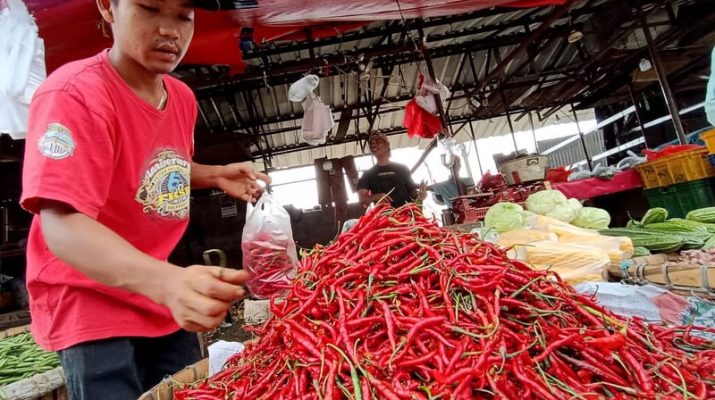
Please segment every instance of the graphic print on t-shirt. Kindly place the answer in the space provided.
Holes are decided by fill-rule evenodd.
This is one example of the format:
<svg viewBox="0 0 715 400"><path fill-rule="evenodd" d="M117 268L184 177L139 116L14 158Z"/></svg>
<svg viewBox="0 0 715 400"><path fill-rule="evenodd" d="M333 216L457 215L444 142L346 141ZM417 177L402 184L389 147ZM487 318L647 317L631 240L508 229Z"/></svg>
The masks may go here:
<svg viewBox="0 0 715 400"><path fill-rule="evenodd" d="M40 153L46 157L57 160L61 160L70 156L73 154L75 147L75 143L73 138L69 129L58 123L50 123L45 132L38 141L38 146Z"/></svg>
<svg viewBox="0 0 715 400"><path fill-rule="evenodd" d="M141 184L136 195L136 199L143 207L143 211L147 214L154 214L164 217L184 219L188 217L190 200L190 164L173 150L163 150L149 162Z"/></svg>

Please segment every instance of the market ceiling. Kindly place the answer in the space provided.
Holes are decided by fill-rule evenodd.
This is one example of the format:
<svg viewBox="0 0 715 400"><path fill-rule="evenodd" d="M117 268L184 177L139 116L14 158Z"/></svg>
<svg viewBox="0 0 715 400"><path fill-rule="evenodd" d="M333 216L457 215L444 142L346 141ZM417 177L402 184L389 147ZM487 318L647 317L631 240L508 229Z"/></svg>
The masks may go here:
<svg viewBox="0 0 715 400"><path fill-rule="evenodd" d="M532 112L536 126L553 123L553 117L569 118L571 104L583 109L629 99L629 82L635 91L659 92L653 71L638 73L639 59L649 56L634 4L623 0L483 1L406 0L318 1L259 0L257 9L197 13L195 38L183 64L175 73L196 91L200 113L196 128L197 155L208 161L254 158L276 167L306 165L319 156L339 157L362 152L368 132L378 130L390 136L394 146L414 146L416 140L406 140L402 123L404 105L414 94L418 75L426 72L425 58L417 43L425 41L438 77L453 93L446 108L451 125L461 141L471 138L465 121L481 121L475 130L477 138L509 132L504 116L508 113L515 130L528 129L526 114ZM715 3L711 0L640 0L647 23L656 41L675 92L704 90L705 82L697 77L709 73L708 56L715 38ZM46 41L49 69L70 60L88 56L110 44L97 27L99 15L92 0L51 1L26 0L38 20L41 35ZM336 125L324 146L312 147L300 142L302 107L287 100L288 85L309 72L321 76L317 94L333 108ZM584 34L580 41L568 40L575 30ZM253 29L242 36L242 28Z"/></svg>
<svg viewBox="0 0 715 400"><path fill-rule="evenodd" d="M529 7L562 4L567 0L403 0L399 1L373 0L354 1L350 0L259 0L256 8L214 12L198 10L196 18L196 34L183 63L209 65L229 65L236 72L243 70L242 55L236 44L242 27L252 27L254 41L258 42L276 40L305 40L305 29L310 27L313 38L331 36L354 29L374 20L393 20L403 18L424 18L462 13L498 6L513 7ZM99 27L100 16L93 0L25 0L26 5L35 16L46 45L48 71L52 71L64 63L89 56L110 45L109 39L103 35Z"/></svg>

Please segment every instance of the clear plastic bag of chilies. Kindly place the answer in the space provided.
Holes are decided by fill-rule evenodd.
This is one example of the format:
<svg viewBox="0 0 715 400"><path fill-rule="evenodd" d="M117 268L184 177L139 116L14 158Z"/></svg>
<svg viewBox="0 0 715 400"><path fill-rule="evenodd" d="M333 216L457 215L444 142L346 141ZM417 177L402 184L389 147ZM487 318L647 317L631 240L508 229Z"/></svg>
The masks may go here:
<svg viewBox="0 0 715 400"><path fill-rule="evenodd" d="M297 262L297 253L291 227L290 216L283 206L270 194L264 193L255 205L248 204L246 222L242 236L243 267L251 275L247 283L248 290L252 296L258 299L268 299L276 295L281 296L289 290Z"/></svg>

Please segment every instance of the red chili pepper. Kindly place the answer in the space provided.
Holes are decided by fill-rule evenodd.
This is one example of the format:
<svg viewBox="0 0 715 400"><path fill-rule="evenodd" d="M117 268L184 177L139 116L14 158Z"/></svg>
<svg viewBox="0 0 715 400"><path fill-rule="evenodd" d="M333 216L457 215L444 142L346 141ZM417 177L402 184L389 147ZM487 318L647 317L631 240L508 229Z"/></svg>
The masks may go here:
<svg viewBox="0 0 715 400"><path fill-rule="evenodd" d="M393 353L396 349L396 345L395 326L394 318L388 304L382 301L379 302L381 307L385 321L385 324L387 332L387 336L391 346Z"/></svg>
<svg viewBox="0 0 715 400"><path fill-rule="evenodd" d="M622 349L619 353L627 364L633 369L637 377L643 391L646 396L653 397L655 394L652 381L647 371L643 367L633 356L627 349Z"/></svg>
<svg viewBox="0 0 715 400"><path fill-rule="evenodd" d="M555 341L548 345L548 347L540 354L534 358L534 361L539 362L543 362L550 354L559 349L570 344L580 337L580 335L575 333L571 335Z"/></svg>

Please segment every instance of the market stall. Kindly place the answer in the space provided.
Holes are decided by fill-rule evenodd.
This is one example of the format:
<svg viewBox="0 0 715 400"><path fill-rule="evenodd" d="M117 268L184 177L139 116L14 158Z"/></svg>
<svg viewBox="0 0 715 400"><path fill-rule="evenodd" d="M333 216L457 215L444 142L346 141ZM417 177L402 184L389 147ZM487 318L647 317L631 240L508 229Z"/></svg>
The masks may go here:
<svg viewBox="0 0 715 400"><path fill-rule="evenodd" d="M196 36L183 64L175 72L197 95L195 161L221 165L249 160L268 174L294 168L309 168L312 175L276 185L314 182L318 200L312 210L281 203L275 190L246 205L228 197L225 190L185 193L193 221L179 250L169 258L174 265L241 266L247 271L246 300L232 306L222 326L202 336L202 342L213 342L201 361L165 379L139 400L289 399L715 399L715 131L706 132L699 101L704 43L712 34L715 15L703 2L677 2L667 11L655 0L633 6L619 1L501 1L305 2L300 7L283 0L256 1L217 2L230 10L196 12ZM436 149L458 196L447 200L442 221L426 216L418 195L396 209L376 200L363 205L347 203L359 180L358 157L367 153L376 132L388 150L412 147L422 150L413 174ZM15 166L2 172L0 236L0 311L9 311L0 324L23 325L30 321L23 283L28 219L17 204L23 142L9 141L0 136L0 166ZM56 353L42 351L25 327L6 332L0 342L0 400L66 399L64 375ZM94 3L27 0L46 45L49 72L68 60L91 55L109 43L95 17ZM492 151L495 169L482 168L483 138L505 136L509 145ZM537 129L560 126L555 144L540 148ZM685 145L686 129L703 129L696 145ZM462 157L474 184L467 185L456 158ZM184 186L172 176L156 187ZM582 131L584 118L595 120L592 131ZM624 194L635 194L641 201L622 201ZM211 276L222 281L227 268ZM306 196L299 185L292 197ZM148 199L141 190L132 201ZM682 143L663 147L676 137Z"/></svg>

